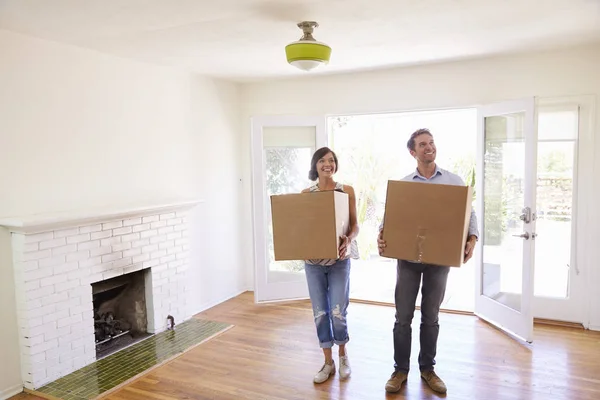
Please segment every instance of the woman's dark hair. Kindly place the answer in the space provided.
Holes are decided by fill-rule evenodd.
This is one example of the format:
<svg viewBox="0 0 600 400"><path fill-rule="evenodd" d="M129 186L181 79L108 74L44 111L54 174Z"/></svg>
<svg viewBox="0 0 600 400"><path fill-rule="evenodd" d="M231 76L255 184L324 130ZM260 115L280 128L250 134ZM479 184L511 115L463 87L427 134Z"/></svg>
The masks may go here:
<svg viewBox="0 0 600 400"><path fill-rule="evenodd" d="M312 157L310 170L308 176L309 180L314 181L318 180L317 164L319 160L329 153L332 153L335 163L335 172L337 172L339 168L338 159L336 154L329 147L323 147L317 150L316 150Z"/></svg>

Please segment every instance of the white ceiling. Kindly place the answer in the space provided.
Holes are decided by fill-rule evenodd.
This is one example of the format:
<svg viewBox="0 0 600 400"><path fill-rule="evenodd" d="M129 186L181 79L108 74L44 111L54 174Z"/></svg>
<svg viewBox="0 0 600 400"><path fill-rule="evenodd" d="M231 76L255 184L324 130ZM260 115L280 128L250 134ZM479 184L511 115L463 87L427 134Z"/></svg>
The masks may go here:
<svg viewBox="0 0 600 400"><path fill-rule="evenodd" d="M249 80L284 76L307 75L286 63L284 46L302 35L296 23L302 20L317 20L320 25L313 36L333 47L330 65L309 74L341 72L406 65L504 53L555 48L600 40L600 0L253 0L0 0L0 28L157 64L182 67L203 74L235 80Z"/></svg>

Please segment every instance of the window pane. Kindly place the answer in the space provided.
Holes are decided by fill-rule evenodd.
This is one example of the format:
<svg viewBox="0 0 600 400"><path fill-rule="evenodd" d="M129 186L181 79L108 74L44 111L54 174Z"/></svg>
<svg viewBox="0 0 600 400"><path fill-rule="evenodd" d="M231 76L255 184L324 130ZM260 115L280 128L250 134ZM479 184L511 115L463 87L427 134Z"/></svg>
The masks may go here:
<svg viewBox="0 0 600 400"><path fill-rule="evenodd" d="M304 127L263 127L263 147L267 148L270 147L314 147L316 136L316 131L315 127L309 126Z"/></svg>
<svg viewBox="0 0 600 400"><path fill-rule="evenodd" d="M569 271L571 262L573 186L575 141L560 142L539 142L538 147L537 213L537 215L535 257L534 296L559 297L564 298L568 296Z"/></svg>
<svg viewBox="0 0 600 400"><path fill-rule="evenodd" d="M538 118L538 140L542 141L551 140L562 140L569 139L573 140L577 139L578 131L578 111L574 106L572 110L540 111Z"/></svg>
<svg viewBox="0 0 600 400"><path fill-rule="evenodd" d="M308 172L313 151L313 147L301 147L297 148L289 147L280 147L276 148L265 148L266 189L267 193L268 242L269 271L300 272L304 271L304 262L300 260L275 261L274 257L273 234L270 205L270 196L274 195L290 193L299 193L310 185L308 178ZM287 275L269 274L269 281L283 281L293 279Z"/></svg>
<svg viewBox="0 0 600 400"><path fill-rule="evenodd" d="M520 218L524 204L525 174L525 141L523 129L525 113L517 113L485 118L484 183L483 187L484 213L482 284L483 295L517 311L521 311L524 239L520 235L524 230L523 223Z"/></svg>

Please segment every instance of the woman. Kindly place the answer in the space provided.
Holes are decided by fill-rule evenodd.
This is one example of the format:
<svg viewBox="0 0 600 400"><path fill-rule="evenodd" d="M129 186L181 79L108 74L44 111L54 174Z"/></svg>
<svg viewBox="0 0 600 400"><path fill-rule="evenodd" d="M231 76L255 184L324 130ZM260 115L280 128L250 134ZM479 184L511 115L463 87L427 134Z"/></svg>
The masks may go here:
<svg viewBox="0 0 600 400"><path fill-rule="evenodd" d="M339 255L338 259L305 260L305 270L318 338L325 358L324 365L314 377L314 383L322 383L335 373L336 368L332 356L332 348L335 343L339 346L339 372L341 380L350 377L351 371L345 346L349 339L346 320L347 309L349 302L349 291L350 257L359 258L355 239L359 231L356 214L356 202L354 189L350 186L335 182L333 176L338 170L338 160L336 154L327 147L317 149L312 158L309 179L317 183L302 191L307 192L334 190L343 191L349 195L349 232L340 238Z"/></svg>

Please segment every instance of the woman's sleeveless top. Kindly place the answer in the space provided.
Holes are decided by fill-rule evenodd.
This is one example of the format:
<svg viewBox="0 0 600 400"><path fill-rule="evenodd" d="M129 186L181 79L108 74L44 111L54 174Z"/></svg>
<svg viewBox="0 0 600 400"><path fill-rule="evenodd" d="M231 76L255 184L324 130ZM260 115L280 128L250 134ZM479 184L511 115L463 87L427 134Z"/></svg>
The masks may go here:
<svg viewBox="0 0 600 400"><path fill-rule="evenodd" d="M355 238L350 242L349 250L344 259L350 258L357 259L359 258L358 246ZM306 263L313 265L329 266L334 264L340 260L334 259L313 259L309 260L306 260ZM317 183L309 188L310 192L320 191ZM344 191L342 183L336 182L335 189L333 190L339 190Z"/></svg>

